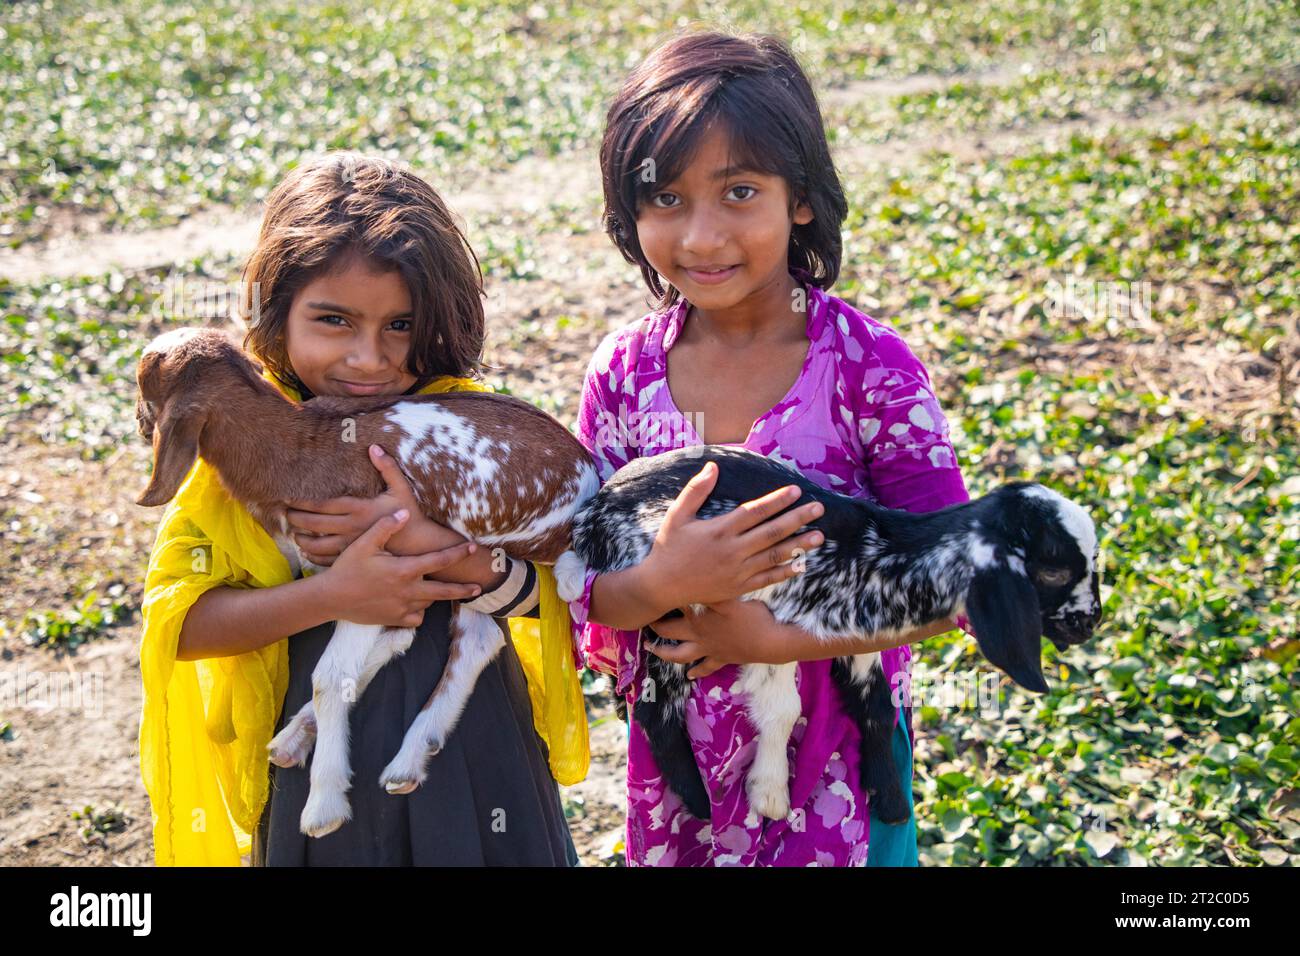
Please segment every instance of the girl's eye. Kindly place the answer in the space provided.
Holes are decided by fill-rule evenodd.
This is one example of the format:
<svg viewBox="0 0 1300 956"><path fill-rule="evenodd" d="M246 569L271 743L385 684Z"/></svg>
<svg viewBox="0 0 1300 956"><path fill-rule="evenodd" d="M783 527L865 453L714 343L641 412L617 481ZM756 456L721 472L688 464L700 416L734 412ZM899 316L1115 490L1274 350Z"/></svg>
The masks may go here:
<svg viewBox="0 0 1300 956"><path fill-rule="evenodd" d="M394 331L403 332L409 332L411 329L411 320L404 319L394 320L394 322L390 324Z"/></svg>
<svg viewBox="0 0 1300 956"><path fill-rule="evenodd" d="M651 198L651 204L658 208L672 208L672 204L661 204L659 200L664 199L675 200L676 198L672 193L659 193L652 197Z"/></svg>
<svg viewBox="0 0 1300 956"><path fill-rule="evenodd" d="M749 199L756 191L755 187L744 185L736 185L731 188L728 193L729 196L733 194L738 190L744 190L748 191L746 195L733 197L739 200Z"/></svg>
<svg viewBox="0 0 1300 956"><path fill-rule="evenodd" d="M325 314L317 317L317 321L323 322L327 324L334 325L346 324L346 320L341 316L334 314Z"/></svg>

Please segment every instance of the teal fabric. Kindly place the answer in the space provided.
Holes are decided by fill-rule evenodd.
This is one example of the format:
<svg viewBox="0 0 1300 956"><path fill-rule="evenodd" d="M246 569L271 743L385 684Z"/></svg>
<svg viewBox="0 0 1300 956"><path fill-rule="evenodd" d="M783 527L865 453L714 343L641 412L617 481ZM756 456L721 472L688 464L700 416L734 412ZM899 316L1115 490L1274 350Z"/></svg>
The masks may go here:
<svg viewBox="0 0 1300 956"><path fill-rule="evenodd" d="M874 814L870 814L870 824L867 866L918 866L917 832L912 791L912 753L904 716L900 707L896 729L893 740L893 755L909 805L909 819L902 823L890 825L879 820Z"/></svg>

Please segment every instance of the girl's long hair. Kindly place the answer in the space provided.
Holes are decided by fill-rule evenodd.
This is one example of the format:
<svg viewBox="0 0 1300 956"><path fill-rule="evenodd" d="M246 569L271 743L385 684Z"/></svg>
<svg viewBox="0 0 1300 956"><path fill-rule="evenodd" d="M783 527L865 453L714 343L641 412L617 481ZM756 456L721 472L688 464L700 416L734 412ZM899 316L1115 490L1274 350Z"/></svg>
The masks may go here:
<svg viewBox="0 0 1300 956"><path fill-rule="evenodd" d="M311 396L289 365L284 329L295 294L316 278L338 271L358 258L382 270L397 270L407 285L412 303L412 341L406 365L420 387L440 375L470 377L479 372L485 331L482 274L479 262L438 193L426 181L395 162L350 151L331 151L292 169L270 194L257 243L242 271L239 312L247 328L244 345L279 378Z"/></svg>
<svg viewBox="0 0 1300 956"><path fill-rule="evenodd" d="M701 136L716 120L728 134L734 164L783 177L790 188L790 214L801 199L813 209L814 219L806 225L793 224L789 244L789 264L810 273L816 286L827 290L838 277L842 252L840 228L847 213L847 203L830 155L821 113L812 87L790 49L776 37L726 34L712 31L681 33L660 46L633 70L609 107L600 156L604 193L604 226L626 260L638 265L661 310L673 304L680 295L674 287L665 285L640 248L635 225L641 205L675 179L689 163Z"/></svg>

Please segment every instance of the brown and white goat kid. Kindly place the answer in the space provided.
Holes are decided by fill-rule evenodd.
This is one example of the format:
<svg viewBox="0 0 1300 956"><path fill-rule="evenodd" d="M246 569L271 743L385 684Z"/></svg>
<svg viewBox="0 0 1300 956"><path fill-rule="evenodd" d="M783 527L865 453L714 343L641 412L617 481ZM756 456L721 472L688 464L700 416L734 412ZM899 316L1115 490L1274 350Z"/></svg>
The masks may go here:
<svg viewBox="0 0 1300 956"><path fill-rule="evenodd" d="M173 498L198 455L214 468L225 488L266 528L295 571L309 566L288 534L285 502L296 498L375 497L384 491L384 481L368 459L368 446L376 443L392 456L409 482L424 514L479 544L506 549L515 558L553 564L568 545L573 514L600 486L590 455L563 425L530 404L508 396L470 392L358 398L322 397L299 405L278 394L229 336L215 329L179 329L160 336L145 349L138 367L140 433L154 444L154 472L139 504L159 506ZM321 837L351 819L348 709L381 666L410 647L415 631L340 621L313 673L313 698L270 743L272 760L282 766L302 765L315 740L310 792L299 823L304 834ZM391 793L408 793L424 782L427 757L436 754L453 730L481 672L505 644L501 630L491 616L453 604L450 653L440 681L379 781Z"/></svg>

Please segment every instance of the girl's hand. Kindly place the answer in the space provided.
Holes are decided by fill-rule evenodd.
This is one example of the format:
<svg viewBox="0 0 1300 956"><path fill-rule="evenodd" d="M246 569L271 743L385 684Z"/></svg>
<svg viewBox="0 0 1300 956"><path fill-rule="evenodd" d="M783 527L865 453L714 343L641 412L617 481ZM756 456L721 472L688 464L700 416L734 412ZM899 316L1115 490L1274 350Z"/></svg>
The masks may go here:
<svg viewBox="0 0 1300 956"><path fill-rule="evenodd" d="M307 559L322 567L329 567L347 547L382 517L405 508L413 518L387 542L390 553L400 555L423 554L446 548L465 540L461 535L423 515L419 504L409 484L393 459L385 454L379 445L370 445L370 459L386 482L387 490L380 495L370 499L347 496L322 500L297 499L289 502L288 518L294 541Z"/></svg>
<svg viewBox="0 0 1300 956"><path fill-rule="evenodd" d="M790 662L781 625L762 601L733 599L706 606L699 614L688 607L682 609L683 617L664 617L649 624L661 637L683 642L676 646L661 646L646 642L645 648L664 660L682 664L693 664L686 676L693 680L710 674L727 664L761 663L777 664Z"/></svg>
<svg viewBox="0 0 1300 956"><path fill-rule="evenodd" d="M824 543L819 530L793 536L795 531L819 517L825 510L819 502L811 502L777 517L772 517L800 497L801 489L791 485L738 506L730 513L703 520L695 516L716 483L718 467L711 461L689 481L668 510L649 555L643 563L649 588L657 595L659 606L672 608L693 604L718 605L759 588L785 580L803 570L801 562L789 560Z"/></svg>
<svg viewBox="0 0 1300 956"><path fill-rule="evenodd" d="M403 509L392 515L385 515L353 542L323 574L330 582L330 618L391 627L416 627L422 622L425 609L434 601L468 599L481 593L479 585L425 580L424 576L464 560L478 547L471 542L464 542L442 550L414 556L394 556L385 549L395 535L406 523L411 513Z"/></svg>

